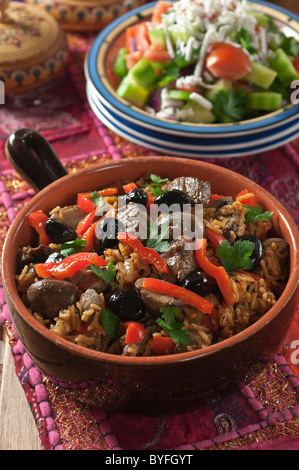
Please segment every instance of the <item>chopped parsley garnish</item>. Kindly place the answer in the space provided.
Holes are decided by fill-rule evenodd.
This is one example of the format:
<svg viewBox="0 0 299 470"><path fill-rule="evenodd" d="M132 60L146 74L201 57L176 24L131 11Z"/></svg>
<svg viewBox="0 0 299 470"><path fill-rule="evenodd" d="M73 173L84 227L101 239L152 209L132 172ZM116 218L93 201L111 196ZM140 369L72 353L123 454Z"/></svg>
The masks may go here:
<svg viewBox="0 0 299 470"><path fill-rule="evenodd" d="M62 256L67 257L71 255L79 252L84 251L85 245L88 243L84 240L79 239L81 238L77 238L77 239L70 241L64 243L60 248L60 252Z"/></svg>
<svg viewBox="0 0 299 470"><path fill-rule="evenodd" d="M219 118L221 122L235 122L239 121L243 119L246 113L246 92L242 89L237 89L231 88L228 92L224 90L220 90L216 95L213 110L215 115Z"/></svg>
<svg viewBox="0 0 299 470"><path fill-rule="evenodd" d="M263 212L263 210L261 206L253 206L243 205L246 209L245 218L245 224L253 223L253 222L269 220L271 219L273 215L273 211L267 211Z"/></svg>
<svg viewBox="0 0 299 470"><path fill-rule="evenodd" d="M118 283L118 279L116 278L117 272L114 267L114 266L111 260L106 267L108 268L102 269L102 268L92 264L90 266L93 272L99 277L112 286L113 290L117 287Z"/></svg>
<svg viewBox="0 0 299 470"><path fill-rule="evenodd" d="M121 328L121 324L120 320L117 315L114 314L111 310L107 309L102 309L101 311L102 325L108 337L114 339L118 337L120 333Z"/></svg>
<svg viewBox="0 0 299 470"><path fill-rule="evenodd" d="M224 268L227 272L230 272L242 270L250 270L253 265L253 260L250 258L253 252L255 246L254 243L248 240L240 240L233 243L235 244L231 244L226 240L221 243L216 251L216 254L221 261Z"/></svg>
<svg viewBox="0 0 299 470"><path fill-rule="evenodd" d="M252 38L251 38L248 30L244 28L242 28L236 35L236 42L240 43L244 49L245 49L252 55L258 54L258 50L253 47L252 44Z"/></svg>
<svg viewBox="0 0 299 470"><path fill-rule="evenodd" d="M159 77L158 86L161 87L167 86L170 82L179 78L180 72L180 68L176 65L172 63L160 69L160 73Z"/></svg>
<svg viewBox="0 0 299 470"><path fill-rule="evenodd" d="M159 253L162 253L169 248L169 244L170 245L168 241L164 239L167 234L168 230L168 228L165 224L161 229L161 233L159 235L158 231L158 227L156 223L154 222L150 222L150 224L148 228L148 238L146 242L146 246L149 248L153 249Z"/></svg>
<svg viewBox="0 0 299 470"><path fill-rule="evenodd" d="M168 178L161 178L161 177L154 174L151 174L150 177L152 182L145 185L148 187L150 187L150 190L155 197L156 197L164 193L165 192L162 188L163 185L169 181Z"/></svg>
<svg viewBox="0 0 299 470"><path fill-rule="evenodd" d="M167 307L161 307L160 311L162 314L161 318L158 318L156 321L160 327L164 329L168 333L172 339L176 344L191 344L191 339L188 335L188 331L185 329L183 329L184 324L176 321L176 317L180 312L179 307L165 306Z"/></svg>
<svg viewBox="0 0 299 470"><path fill-rule="evenodd" d="M105 197L98 195L100 194L96 191L93 191L90 196L90 200L94 203L94 206L98 206L100 207L104 205L105 201Z"/></svg>

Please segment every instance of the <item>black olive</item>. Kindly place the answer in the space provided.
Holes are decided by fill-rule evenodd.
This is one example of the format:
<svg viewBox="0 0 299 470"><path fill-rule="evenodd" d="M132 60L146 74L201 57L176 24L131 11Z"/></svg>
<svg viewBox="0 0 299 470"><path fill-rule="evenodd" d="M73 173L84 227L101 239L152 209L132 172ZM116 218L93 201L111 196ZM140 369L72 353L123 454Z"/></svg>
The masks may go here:
<svg viewBox="0 0 299 470"><path fill-rule="evenodd" d="M199 270L196 270L186 275L182 282L182 287L183 287L203 297L211 293L218 294L218 287L216 281L210 277Z"/></svg>
<svg viewBox="0 0 299 470"><path fill-rule="evenodd" d="M191 205L191 200L187 194L182 191L177 189L172 189L174 190L164 192L164 193L160 195L155 198L154 202L158 207L162 205L166 205L168 207L172 205L178 205L182 211L184 207L184 205Z"/></svg>
<svg viewBox="0 0 299 470"><path fill-rule="evenodd" d="M69 241L75 240L78 236L75 230L72 228L68 226L63 223L51 218L49 218L46 222L44 227L47 234L51 239L53 243L62 244Z"/></svg>
<svg viewBox="0 0 299 470"><path fill-rule="evenodd" d="M145 313L145 305L136 292L121 289L114 292L110 297L107 303L108 308L123 321L130 320L135 321L142 318Z"/></svg>
<svg viewBox="0 0 299 470"><path fill-rule="evenodd" d="M111 217L105 217L99 221L96 227L95 236L95 249L98 254L102 254L105 249L109 248L113 248L117 243L117 236L118 232L125 231L124 225L118 219Z"/></svg>
<svg viewBox="0 0 299 470"><path fill-rule="evenodd" d="M252 270L256 269L258 267L263 256L263 251L262 242L254 235L249 234L245 234L245 235L238 237L236 241L248 240L249 241L253 243L254 243L254 248L250 258L253 262L253 265L251 269Z"/></svg>
<svg viewBox="0 0 299 470"><path fill-rule="evenodd" d="M139 188L136 188L132 190L126 195L126 201L127 203L132 202L143 205L146 205L148 199L148 195L143 189Z"/></svg>
<svg viewBox="0 0 299 470"><path fill-rule="evenodd" d="M46 261L46 263L50 262L54 262L57 263L63 260L64 258L64 257L61 253L57 252L55 252L50 255L49 256Z"/></svg>

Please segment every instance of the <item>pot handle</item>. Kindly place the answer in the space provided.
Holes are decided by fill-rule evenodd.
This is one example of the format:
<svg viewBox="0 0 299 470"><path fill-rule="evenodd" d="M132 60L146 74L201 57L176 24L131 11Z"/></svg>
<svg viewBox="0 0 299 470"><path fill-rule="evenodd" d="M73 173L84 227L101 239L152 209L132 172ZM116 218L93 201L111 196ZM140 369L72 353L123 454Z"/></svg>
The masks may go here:
<svg viewBox="0 0 299 470"><path fill-rule="evenodd" d="M7 159L16 170L33 189L37 192L50 184L54 181L68 174L55 152L47 140L38 132L28 128L24 128L16 131L9 136L5 146L5 154Z"/></svg>

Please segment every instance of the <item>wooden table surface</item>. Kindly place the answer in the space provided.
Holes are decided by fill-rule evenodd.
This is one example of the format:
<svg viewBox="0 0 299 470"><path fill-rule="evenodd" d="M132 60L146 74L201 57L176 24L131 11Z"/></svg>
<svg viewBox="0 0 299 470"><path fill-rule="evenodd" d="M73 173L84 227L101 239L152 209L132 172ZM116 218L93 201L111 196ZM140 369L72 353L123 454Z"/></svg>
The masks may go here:
<svg viewBox="0 0 299 470"><path fill-rule="evenodd" d="M36 426L25 396L15 372L13 360L8 342L4 337L4 355L1 354L3 348L0 348L0 450L41 450L40 440ZM282 6L298 14L299 14L299 0L273 0L272 3Z"/></svg>

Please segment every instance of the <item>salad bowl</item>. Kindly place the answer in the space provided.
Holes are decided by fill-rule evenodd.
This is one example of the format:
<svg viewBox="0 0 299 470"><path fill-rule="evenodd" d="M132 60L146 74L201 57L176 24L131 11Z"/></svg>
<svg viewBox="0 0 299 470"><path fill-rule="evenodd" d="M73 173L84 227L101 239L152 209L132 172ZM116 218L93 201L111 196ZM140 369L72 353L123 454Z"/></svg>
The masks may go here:
<svg viewBox="0 0 299 470"><path fill-rule="evenodd" d="M14 326L27 352L41 370L53 382L70 390L85 390L84 400L105 407L118 407L133 399L149 400L153 402L179 402L190 401L247 383L265 366L267 358L276 353L284 339L297 307L299 274L299 234L295 223L282 204L261 187L239 174L210 163L170 156L160 157L144 157L104 163L68 175L49 146L45 144L34 145L36 134L26 130L20 130L15 141L27 142L27 150L33 147L37 153L42 152L39 165L45 169L42 176L29 170L31 158L37 158L26 151L26 158L22 160L23 153L18 152L18 161L11 157L9 159L21 174L38 192L18 214L11 227L5 241L2 262L2 277L6 299ZM87 348L71 342L50 330L33 316L22 301L16 285L16 268L18 248L32 244L34 233L28 223L28 215L35 211L49 212L53 207L71 204L78 192L85 192L97 187L103 187L124 179L133 181L149 171L170 178L192 175L209 182L214 193L223 194L237 195L245 188L256 196L258 202L266 211L273 211L272 221L276 235L283 238L289 245L290 253L289 281L275 304L256 322L242 331L220 342L201 349L162 356L135 357L111 354Z"/></svg>
<svg viewBox="0 0 299 470"><path fill-rule="evenodd" d="M187 156L198 157L222 157L230 154L238 156L256 153L274 148L296 138L299 134L298 121L299 105L294 81L294 90L292 102L283 104L281 108L258 117L227 123L198 124L162 118L153 113L147 108L142 109L119 95L117 91L120 81L114 72L114 66L119 50L124 47L126 30L138 23L150 20L156 3L154 2L132 11L110 24L95 40L85 60L85 68L87 95L90 106L100 120L117 133L127 138L148 147L178 155L183 153ZM258 0L252 4L260 8L280 29L288 37L299 38L299 20L298 16L280 7ZM181 152L180 147L176 148L176 139L185 145L185 152Z"/></svg>

